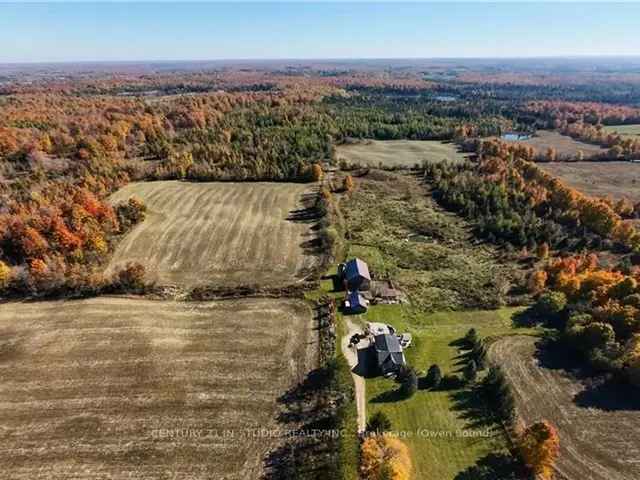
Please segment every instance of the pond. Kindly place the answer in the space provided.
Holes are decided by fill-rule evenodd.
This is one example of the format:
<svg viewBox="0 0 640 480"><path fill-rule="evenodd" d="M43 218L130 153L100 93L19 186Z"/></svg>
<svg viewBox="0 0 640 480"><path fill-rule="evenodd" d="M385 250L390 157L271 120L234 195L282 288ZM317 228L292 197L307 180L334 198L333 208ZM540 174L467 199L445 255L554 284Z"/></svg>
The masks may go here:
<svg viewBox="0 0 640 480"><path fill-rule="evenodd" d="M501 138L508 141L520 141L527 140L531 138L531 135L529 134L514 132L510 132L502 135Z"/></svg>
<svg viewBox="0 0 640 480"><path fill-rule="evenodd" d="M433 242L433 239L425 235L424 235L417 233L412 233L407 236L407 240L413 242L424 243L428 243Z"/></svg>
<svg viewBox="0 0 640 480"><path fill-rule="evenodd" d="M437 95L433 97L435 100L443 102L453 102L459 99L458 98L457 96L447 95Z"/></svg>

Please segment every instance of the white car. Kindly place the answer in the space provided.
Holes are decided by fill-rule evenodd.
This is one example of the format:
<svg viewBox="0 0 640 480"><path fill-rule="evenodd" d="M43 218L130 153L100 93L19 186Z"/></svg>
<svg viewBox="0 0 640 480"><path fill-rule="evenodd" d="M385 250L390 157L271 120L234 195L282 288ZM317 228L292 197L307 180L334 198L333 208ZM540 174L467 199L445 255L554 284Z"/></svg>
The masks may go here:
<svg viewBox="0 0 640 480"><path fill-rule="evenodd" d="M390 325L381 323L373 322L368 322L366 328L365 333L375 336L380 335L384 335L388 334L391 335L395 334L395 329Z"/></svg>

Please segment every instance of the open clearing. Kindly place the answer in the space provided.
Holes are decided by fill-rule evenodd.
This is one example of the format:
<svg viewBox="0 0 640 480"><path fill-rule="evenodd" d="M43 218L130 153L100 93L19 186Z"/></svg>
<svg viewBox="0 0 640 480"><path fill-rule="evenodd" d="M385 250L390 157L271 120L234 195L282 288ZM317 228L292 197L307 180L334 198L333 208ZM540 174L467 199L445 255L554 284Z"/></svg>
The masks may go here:
<svg viewBox="0 0 640 480"><path fill-rule="evenodd" d="M617 133L625 137L632 137L640 139L640 124L629 124L627 125L617 125L605 126L604 129L606 132L613 133Z"/></svg>
<svg viewBox="0 0 640 480"><path fill-rule="evenodd" d="M455 144L436 141L422 141L400 140L378 141L371 140L366 142L339 146L337 152L339 159L344 159L349 163L355 163L368 166L377 167L381 165L385 167L412 167L420 164L424 161L437 162L444 160L457 162L462 160L466 157L458 151Z"/></svg>
<svg viewBox="0 0 640 480"><path fill-rule="evenodd" d="M544 154L548 148L554 148L560 158L575 158L578 152L582 151L585 159L600 154L605 153L607 149L604 149L599 146L578 141L568 136L562 135L553 131L540 130L532 137L526 140L513 141L513 142L526 144L532 146L537 153Z"/></svg>
<svg viewBox="0 0 640 480"><path fill-rule="evenodd" d="M0 462L4 478L32 480L57 478L230 479L260 478L264 456L279 440L251 436L250 429L277 427L277 399L316 365L317 342L312 335L311 311L305 303L291 300L248 300L199 303L182 303L107 297L82 301L5 304L0 312ZM234 433L223 437L223 430Z"/></svg>
<svg viewBox="0 0 640 480"><path fill-rule="evenodd" d="M631 162L610 161L606 162L565 162L543 163L537 165L551 174L556 176L571 186L588 195L599 197L611 196L615 199L625 197L635 202L640 202L640 164Z"/></svg>
<svg viewBox="0 0 640 480"><path fill-rule="evenodd" d="M132 183L114 194L112 202L124 201L133 195L141 198L148 207L147 219L126 235L117 248L110 265L110 270L129 261L140 262L147 268L148 279L161 285L176 284L185 287L201 285L232 286L245 285L277 286L288 284L305 275L316 263L316 257L307 254L315 238L309 222L289 219L293 211L304 208L303 195L311 193L309 185L285 183L192 183L172 181L143 183Z"/></svg>
<svg viewBox="0 0 640 480"><path fill-rule="evenodd" d="M513 282L514 266L500 262L496 250L486 245L474 245L471 227L465 220L441 208L429 195L425 188L411 175L373 170L365 176L357 178L354 192L342 200L341 204L349 237L348 257L359 257L366 261L377 277L391 279L407 294L413 305L424 311L470 308L478 309L495 307L500 303L498 299L505 296Z"/></svg>
<svg viewBox="0 0 640 480"><path fill-rule="evenodd" d="M528 337L516 336L501 340L491 346L490 353L493 360L502 366L514 389L519 413L528 424L545 418L558 427L560 439L561 452L557 467L560 474L568 480L637 480L640 475L640 411L629 409L629 399L626 395L603 388L590 389L558 368L544 368L536 357L535 341Z"/></svg>

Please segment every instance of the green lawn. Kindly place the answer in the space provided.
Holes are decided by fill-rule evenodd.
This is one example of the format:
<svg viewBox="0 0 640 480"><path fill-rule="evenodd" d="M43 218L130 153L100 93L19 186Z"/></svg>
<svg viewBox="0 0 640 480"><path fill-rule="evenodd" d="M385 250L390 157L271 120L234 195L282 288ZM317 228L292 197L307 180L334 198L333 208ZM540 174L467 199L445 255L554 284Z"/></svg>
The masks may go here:
<svg viewBox="0 0 640 480"><path fill-rule="evenodd" d="M506 452L506 439L501 428L495 425L488 426L482 423L482 418L475 417L462 407L462 400L454 398L465 394L467 390L437 391L420 390L409 400L384 401L384 394L395 389L397 384L390 380L378 378L367 380L367 412L369 416L378 410L384 411L392 421L393 429L399 432L407 432L406 442L411 449L414 466L414 478L422 480L452 480L465 469L474 465L487 454ZM406 351L408 363L423 372L433 363L439 364L444 374L453 373L460 368L458 356L460 350L450 344L460 338L473 326L481 337L494 337L512 334L540 334L538 330L513 327L511 316L520 309L507 308L491 311L440 312L422 315L417 325L415 311L410 311L399 305L380 305L371 308L366 314L361 316L361 321L380 321L392 324L399 331L413 333L414 345ZM466 437L461 432L489 435L485 436Z"/></svg>

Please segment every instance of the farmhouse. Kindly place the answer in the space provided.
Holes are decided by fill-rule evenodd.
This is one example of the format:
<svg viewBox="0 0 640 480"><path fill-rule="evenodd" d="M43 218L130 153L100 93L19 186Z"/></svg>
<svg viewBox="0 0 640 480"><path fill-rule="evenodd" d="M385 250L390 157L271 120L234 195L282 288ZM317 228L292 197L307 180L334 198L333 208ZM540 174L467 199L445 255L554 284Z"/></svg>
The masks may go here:
<svg viewBox="0 0 640 480"><path fill-rule="evenodd" d="M368 290L370 285L371 279L368 266L365 262L358 258L355 258L345 263L340 265L338 273L342 278L346 286L346 289L350 291L361 290Z"/></svg>
<svg viewBox="0 0 640 480"><path fill-rule="evenodd" d="M369 301L358 291L354 291L348 293L345 299L344 304L344 313L365 313L369 305Z"/></svg>
<svg viewBox="0 0 640 480"><path fill-rule="evenodd" d="M374 346L376 357L377 365L382 375L386 377L395 375L406 362L402 347L397 336L393 334L382 334L374 336Z"/></svg>

